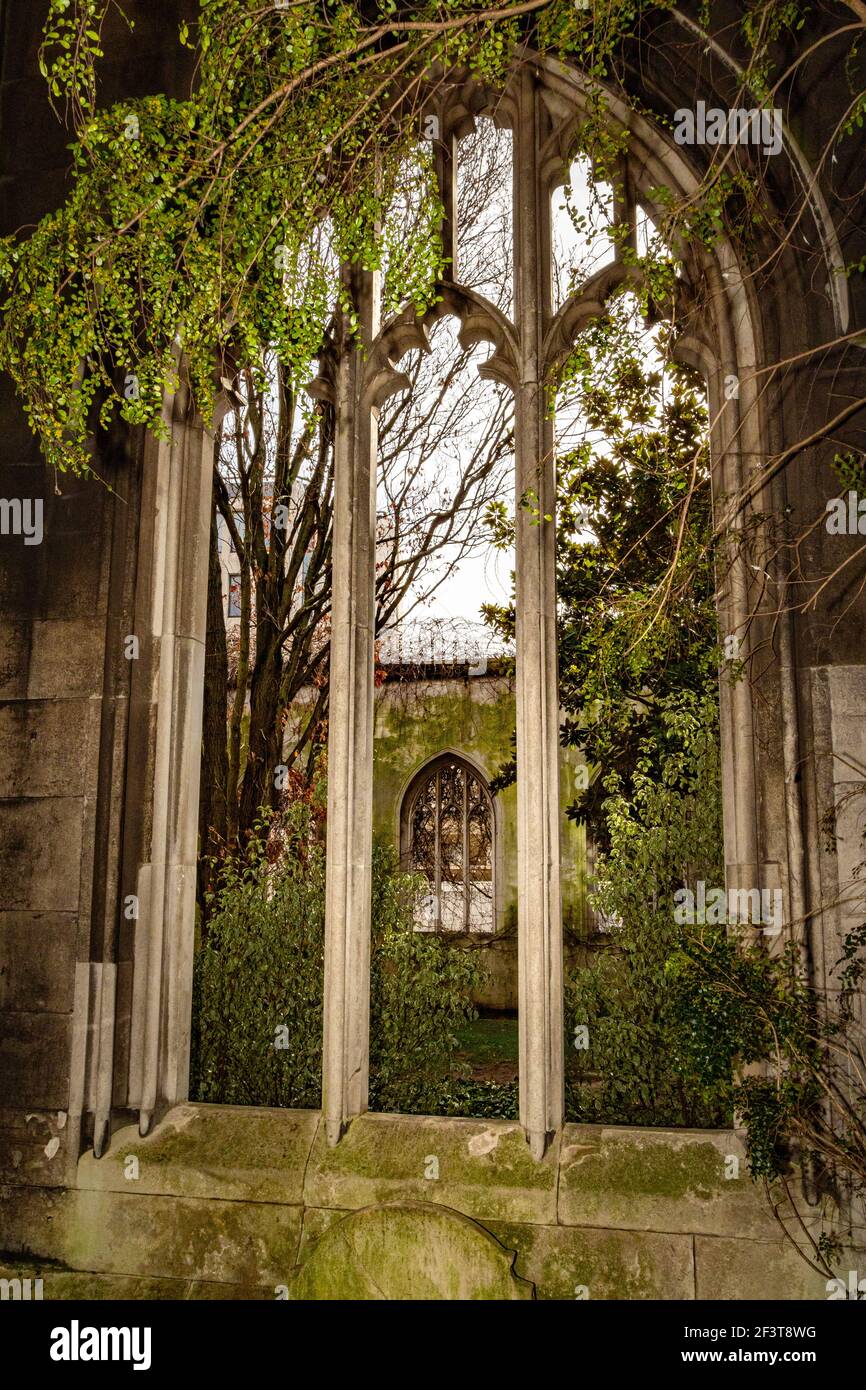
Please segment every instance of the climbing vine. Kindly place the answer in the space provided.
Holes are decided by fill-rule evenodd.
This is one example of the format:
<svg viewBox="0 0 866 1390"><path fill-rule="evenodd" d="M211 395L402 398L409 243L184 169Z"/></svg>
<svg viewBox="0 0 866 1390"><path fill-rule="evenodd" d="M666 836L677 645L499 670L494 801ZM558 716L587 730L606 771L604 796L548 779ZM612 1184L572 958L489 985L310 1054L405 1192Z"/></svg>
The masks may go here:
<svg viewBox="0 0 866 1390"><path fill-rule="evenodd" d="M108 21L123 13L122 0L51 0L39 59L52 103L74 133L70 192L66 203L31 231L0 241L0 367L11 373L50 466L84 472L90 467L92 430L115 417L160 431L165 394L176 389L182 371L205 418L211 411L219 378L235 362L260 364L266 348L275 350L295 386L306 380L340 297L335 271L340 262L380 268L395 240L391 215L396 193L410 179L418 211L409 240L401 231L401 254L388 257L388 302L428 305L443 269L438 202L429 148L419 136L434 73L460 65L495 89L526 45L574 61L591 85L583 137L602 173L620 154L622 137L607 119L604 83L617 86L621 51L645 15L671 8L672 0L594 0L585 6L570 0L457 0L411 6L277 0L202 0L196 24L179 26L178 41L195 55L194 89L185 101L156 95L98 108L98 86ZM795 0L759 0L747 6L742 28L752 59L743 81L770 98L771 51L782 30L803 24L803 7ZM665 235L670 245L678 218L690 236L710 238L719 231L724 206L743 199L745 175L721 162L688 208L671 208Z"/></svg>

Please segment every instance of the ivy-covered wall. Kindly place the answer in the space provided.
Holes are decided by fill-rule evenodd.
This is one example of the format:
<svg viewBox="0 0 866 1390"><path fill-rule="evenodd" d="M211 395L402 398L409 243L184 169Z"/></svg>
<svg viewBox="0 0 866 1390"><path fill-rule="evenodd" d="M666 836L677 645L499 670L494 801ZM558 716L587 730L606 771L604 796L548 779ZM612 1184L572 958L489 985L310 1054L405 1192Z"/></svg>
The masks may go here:
<svg viewBox="0 0 866 1390"><path fill-rule="evenodd" d="M391 668L375 699L373 834L399 851L401 802L416 774L427 763L444 752L458 753L478 768L489 782L513 755L512 737L515 726L515 692L512 678L499 674L472 675L451 666L416 672ZM514 785L496 794L497 934L489 949L488 982L477 1003L496 1010L517 1008L516 947L517 899L517 793ZM574 749L561 750L562 866L563 918L567 936L582 934L586 883L586 848L584 831L566 817L566 807L574 800L579 756Z"/></svg>

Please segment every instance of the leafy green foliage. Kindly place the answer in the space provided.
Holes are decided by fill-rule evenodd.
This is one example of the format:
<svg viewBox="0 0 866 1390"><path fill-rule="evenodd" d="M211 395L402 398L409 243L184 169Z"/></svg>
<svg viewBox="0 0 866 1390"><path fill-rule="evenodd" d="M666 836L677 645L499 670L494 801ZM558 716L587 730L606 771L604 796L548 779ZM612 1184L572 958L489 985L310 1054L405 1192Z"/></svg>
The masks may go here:
<svg viewBox="0 0 866 1390"><path fill-rule="evenodd" d="M443 1082L435 1094L435 1107L429 1112L444 1116L465 1116L479 1118L497 1118L517 1120L519 1111L518 1082L497 1082L486 1080L457 1079Z"/></svg>
<svg viewBox="0 0 866 1390"><path fill-rule="evenodd" d="M748 81L752 89L765 99L770 98L769 78L774 66L772 47L786 30L797 31L803 27L806 17L806 5L803 0L749 0L741 23L742 31L750 50L750 61L748 71Z"/></svg>
<svg viewBox="0 0 866 1390"><path fill-rule="evenodd" d="M278 854L268 850L264 821L245 861L228 861L195 965L192 1092L201 1101L316 1108L320 1103L322 1030L322 978L324 955L324 852L314 807L298 800L289 806L280 825ZM443 938L412 931L412 910L418 882L397 871L392 853L377 847L373 856L373 921L371 1011L371 1104L375 1109L434 1112L461 1024L475 1016L471 997L481 981L480 953L456 949Z"/></svg>
<svg viewBox="0 0 866 1390"><path fill-rule="evenodd" d="M472 2L453 6L445 17L437 3L417 5L408 25L392 5L377 6L371 19L355 4L294 3L283 8L250 0L202 0L198 25L179 36L197 55L196 86L186 102L155 96L96 111L96 69L108 0L52 0L40 62L53 100L67 99L76 130L70 197L25 240L10 238L0 244L0 283L3 289L0 365L12 374L50 465L87 471L89 431L113 416L160 431L164 396L177 388L179 366L189 378L199 410L209 419L222 362L260 365L267 350L274 349L295 392L307 380L338 300L353 325L353 307L339 287L338 263L380 267L390 251L388 303L410 302L423 310L443 269L438 202L429 150L419 140L418 81L430 62L465 63L487 81L501 82L519 32L503 18L491 24ZM402 220L398 256L389 211L409 177L418 213L408 233ZM398 82L406 99L394 99Z"/></svg>
<svg viewBox="0 0 866 1390"><path fill-rule="evenodd" d="M410 1113L436 1113L442 1078L447 1076L452 1054L458 1045L457 1029L476 1014L471 999L483 976L480 954L455 946L439 935L414 932L411 925L411 906L418 881L394 873L391 854L380 848L374 852L373 929L374 953L371 994L371 1108L386 1111L398 1110Z"/></svg>
<svg viewBox="0 0 866 1390"><path fill-rule="evenodd" d="M40 70L47 83L52 103L64 98L77 124L94 112L96 101L96 63L104 56L101 31L109 6L106 0L50 0L39 56Z"/></svg>
<svg viewBox="0 0 866 1390"><path fill-rule="evenodd" d="M862 1003L866 925L848 932L836 967L833 993L821 998L809 984L801 951L791 942L778 956L734 933L710 929L692 933L668 964L671 990L690 1061L707 1084L723 1075L734 1077L733 1102L746 1128L750 1169L755 1178L775 1179L789 1172L794 1155L827 1181L845 1175L859 1192L866 1190L866 1095L863 1048L857 1020Z"/></svg>
<svg viewBox="0 0 866 1390"><path fill-rule="evenodd" d="M713 1127L731 1122L730 1074L721 1069L702 1072L695 1059L685 1022L673 1002L668 975L669 958L684 947L684 928L674 921L674 892L700 875L712 882L724 881L722 870L717 710L714 702L685 693L667 696L660 706L659 728L643 736L627 796L618 772L610 772L605 781L609 850L598 866L595 902L610 926L610 940L591 966L576 971L566 984L566 1039L570 1060L567 1104L569 1117L586 1121ZM580 1026L588 1030L588 1048L574 1048Z"/></svg>
<svg viewBox="0 0 866 1390"><path fill-rule="evenodd" d="M582 748L588 766L602 769L570 809L571 816L586 820L597 844L608 843L606 775L616 772L622 795L628 795L639 756L645 765L656 747L655 767L660 778L671 744L670 712L681 695L695 710L714 697L718 679L718 646L710 533L712 529L704 399L692 373L653 353L632 301L624 297L611 304L609 317L585 330L568 366L568 389L558 398L558 408L578 413L586 433L576 447L564 446L557 460L557 569L561 705L567 714L560 732L564 745ZM486 607L487 621L506 636L514 634L514 604L507 608ZM508 543L513 529L504 507L491 517L496 542ZM497 786L514 779L514 764L502 770Z"/></svg>
<svg viewBox="0 0 866 1390"><path fill-rule="evenodd" d="M856 491L860 491L866 488L866 456L849 451L842 455L837 451L834 456L832 467L843 489L852 489Z"/></svg>
<svg viewBox="0 0 866 1390"><path fill-rule="evenodd" d="M156 95L98 110L97 94L104 22L114 0L50 0L39 61L54 106L64 107L73 127L71 192L65 206L41 222L32 235L0 241L0 367L11 374L50 466L87 471L91 432L115 416L161 433L163 402L184 376L205 419L210 418L219 379L235 363L258 368L269 348L277 353L291 391L301 390L339 304L353 328L355 311L338 279L338 263L388 268L387 304L429 305L444 266L438 230L440 211L429 149L418 139L430 72L462 65L495 90L525 43L574 62L589 80L582 140L600 175L616 169L627 137L611 123L603 83L612 81L642 15L671 8L672 0L594 0L585 9L570 0L505 0L489 8L477 0L430 1L412 6L295 0L285 5L254 0L201 0L197 24L179 26L178 42L195 56L195 88L183 102ZM683 208L671 203L664 230L670 246L678 233L713 240L732 206L759 207L748 172L721 168ZM792 19L792 0L763 0L747 37L765 70L767 46ZM672 287L670 257L648 259L648 297L661 302ZM409 185L418 214L408 236L391 213Z"/></svg>

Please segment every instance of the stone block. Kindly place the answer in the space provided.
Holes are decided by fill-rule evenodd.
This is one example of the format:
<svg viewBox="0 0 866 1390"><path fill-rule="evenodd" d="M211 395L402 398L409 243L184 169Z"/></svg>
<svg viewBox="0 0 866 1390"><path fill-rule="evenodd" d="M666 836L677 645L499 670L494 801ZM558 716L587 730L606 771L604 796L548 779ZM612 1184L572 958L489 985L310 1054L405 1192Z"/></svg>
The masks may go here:
<svg viewBox="0 0 866 1390"><path fill-rule="evenodd" d="M0 1111L0 1180L16 1186L24 1184L34 1186L61 1187L73 1179L78 1150L78 1128L70 1123L66 1110L20 1110L5 1108Z"/></svg>
<svg viewBox="0 0 866 1390"><path fill-rule="evenodd" d="M8 1256L19 1256L34 1260L66 1263L65 1232L67 1223L74 1215L76 1196L71 1190L28 1187L10 1183L0 1186L0 1249Z"/></svg>
<svg viewBox="0 0 866 1390"><path fill-rule="evenodd" d="M73 913L22 913L0 912L0 1010L63 1013L70 1012L73 1002L77 919Z"/></svg>
<svg viewBox="0 0 866 1390"><path fill-rule="evenodd" d="M751 1181L742 1142L733 1131L686 1131L568 1125L563 1130L558 1219L566 1225L689 1233L772 1235L779 1229L761 1187Z"/></svg>
<svg viewBox="0 0 866 1390"><path fill-rule="evenodd" d="M304 1190L307 1207L352 1209L399 1199L446 1204L479 1220L499 1218L530 1222L555 1221L558 1146L554 1146L541 1163L534 1162L520 1126L510 1121L410 1117L367 1113L354 1120L338 1146L330 1149L320 1128L309 1163Z"/></svg>
<svg viewBox="0 0 866 1390"><path fill-rule="evenodd" d="M104 620L105 608L105 595L101 585L101 553L103 541L100 531L102 509L95 498L90 531L69 533L53 541L49 535L40 549L46 549L47 555L44 602L39 616L47 618L79 619L97 616Z"/></svg>
<svg viewBox="0 0 866 1390"><path fill-rule="evenodd" d="M75 912L78 908L82 834L82 801L73 797L31 800L20 799L0 802L0 908L7 911L49 912Z"/></svg>
<svg viewBox="0 0 866 1390"><path fill-rule="evenodd" d="M67 1109L69 1094L70 1016L65 1014L23 1013L7 1013L0 1014L0 1105L57 1111Z"/></svg>
<svg viewBox="0 0 866 1390"><path fill-rule="evenodd" d="M286 1283L297 1258L301 1225L300 1208L276 1204L150 1196L144 1194L97 1191L77 1192L74 1219L67 1224L64 1240L66 1262L77 1268L108 1272L273 1286Z"/></svg>
<svg viewBox="0 0 866 1390"><path fill-rule="evenodd" d="M187 1281L155 1278L151 1279L117 1275L103 1275L80 1271L67 1270L52 1264L41 1266L37 1263L20 1263L0 1265L0 1279L30 1279L32 1291L36 1279L42 1279L42 1301L74 1300L79 1301L159 1301L187 1299L191 1285Z"/></svg>
<svg viewBox="0 0 866 1390"><path fill-rule="evenodd" d="M594 1301L605 1300L691 1300L695 1296L691 1237L632 1231L611 1231L555 1226L532 1226L493 1222L489 1228L505 1246L516 1251L515 1272L534 1284L538 1300Z"/></svg>
<svg viewBox="0 0 866 1390"><path fill-rule="evenodd" d="M0 621L0 700L47 700L59 697L68 700L102 694L104 634L101 626L89 618L67 620Z"/></svg>
<svg viewBox="0 0 866 1390"><path fill-rule="evenodd" d="M58 1262L73 1270L151 1278L167 1278L242 1285L273 1291L289 1282L298 1255L301 1220L300 1208L267 1203L209 1200L102 1191L49 1190L8 1187L0 1190L0 1250L29 1259Z"/></svg>
<svg viewBox="0 0 866 1390"><path fill-rule="evenodd" d="M105 635L102 625L91 617L34 622L27 691L29 698L47 698L60 694L68 698L83 696L101 695L103 687L103 666Z"/></svg>
<svg viewBox="0 0 866 1390"><path fill-rule="evenodd" d="M695 1240L696 1295L699 1299L740 1301L746 1299L775 1301L792 1300L825 1300L829 1297L826 1276L812 1269L788 1239L780 1237L773 1241L761 1241L736 1238L697 1236ZM845 1250L834 1267L846 1284L848 1270L855 1270L860 1278L866 1278L866 1250Z"/></svg>
<svg viewBox="0 0 866 1390"><path fill-rule="evenodd" d="M27 692L27 684L32 628L32 624L25 620L0 620L0 699L4 700L25 698Z"/></svg>
<svg viewBox="0 0 866 1390"><path fill-rule="evenodd" d="M108 1152L97 1161L90 1150L81 1157L78 1167L78 1186L85 1190L201 1198L300 1205L302 1201L303 1175L319 1122L319 1113L314 1111L229 1107L187 1104L174 1107L150 1134L142 1139L135 1124L115 1132ZM129 1155L138 1159L137 1178L131 1182L125 1175Z"/></svg>
<svg viewBox="0 0 866 1390"><path fill-rule="evenodd" d="M84 788L85 758L89 745L87 725L90 717L90 702L64 699L43 701L32 700L0 704L0 798L29 797L59 797L80 795Z"/></svg>
<svg viewBox="0 0 866 1390"><path fill-rule="evenodd" d="M23 619L40 615L40 596L42 592L45 566L43 554L44 546L25 546L19 536L0 536L0 591L3 597L3 614L5 619ZM0 491L0 496L9 496L8 492Z"/></svg>
<svg viewBox="0 0 866 1390"><path fill-rule="evenodd" d="M248 1285L165 1278L153 1278L69 1270L55 1264L41 1266L37 1263L20 1262L0 1264L0 1279L23 1281L30 1280L31 1297L35 1296L36 1280L42 1280L41 1293L42 1301L74 1301L83 1302L106 1301L265 1301L274 1299L274 1289L269 1286ZM14 1285L9 1296L15 1297Z"/></svg>

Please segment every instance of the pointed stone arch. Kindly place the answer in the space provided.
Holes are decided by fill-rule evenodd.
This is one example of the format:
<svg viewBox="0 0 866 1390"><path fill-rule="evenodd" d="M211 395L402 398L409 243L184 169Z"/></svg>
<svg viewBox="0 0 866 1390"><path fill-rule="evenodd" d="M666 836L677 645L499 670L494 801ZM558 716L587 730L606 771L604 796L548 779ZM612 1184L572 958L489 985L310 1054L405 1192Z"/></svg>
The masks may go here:
<svg viewBox="0 0 866 1390"><path fill-rule="evenodd" d="M552 516L555 504L553 441L547 394L552 378L584 327L604 313L607 299L625 286L641 287L640 273L622 251L553 313L550 301L551 193L565 178L574 137L585 117L587 83L564 64L528 57L501 93L489 93L464 73L454 74L455 107L450 117L439 95L444 151L437 155L445 242L456 252L455 171L459 142L480 114L490 114L514 135L514 226L515 316L511 321L482 297L451 281L439 286L435 305L420 315L407 306L379 330L369 281L357 300L367 354L355 364L358 415L348 435L368 460L360 470L347 453L338 466L355 480L362 476L365 500L375 475L368 421L384 398L407 385L398 364L407 351L427 348L428 325L449 312L459 318L462 345L486 340L495 350L481 372L514 391L518 498L531 482L541 513ZM563 1121L562 952L559 897L558 716L553 527L531 527L517 508L517 661L519 928L521 1122L537 1158ZM712 247L682 247L684 272L671 307L682 326L677 353L704 374L709 396L714 491L718 498L742 495L768 452L767 406L758 375L768 356L759 304L735 248L722 238ZM791 776L791 741L786 752L784 866L774 859L759 817L762 796L752 697L743 683L722 691L726 857L729 887L785 883L787 922L803 917L802 810ZM609 93L609 119L629 131L629 152L622 164L614 214L634 252L637 209L658 214L652 190L666 184L680 198L696 194L701 178L670 137ZM326 1052L335 1061L325 1078L325 1109L329 1139L334 1144L359 1106L348 1099L366 1073L366 970L335 994L326 989ZM364 756L330 761L339 774L336 813L365 829L373 760L365 734ZM366 886L358 876L360 894L328 915L339 959L361 963L370 928ZM755 582L744 559L735 557L719 614L725 631L742 630L742 657L750 657L749 610ZM353 632L367 631L363 682L371 681L371 608ZM336 827L331 874L342 882L344 832ZM365 532L365 595L371 592L369 531ZM789 710L797 703L784 670L780 681ZM358 594L348 588L340 603L358 614ZM742 525L735 511L726 522L734 533ZM348 578L357 572L349 559L341 571ZM766 490L758 492L757 505L770 504ZM734 396L724 388L732 378L739 386Z"/></svg>
<svg viewBox="0 0 866 1390"><path fill-rule="evenodd" d="M477 931L495 933L500 914L501 878L501 825L494 797L490 793L488 776L474 757L449 747L424 760L409 776L398 798L397 815L401 865L408 872L425 872L431 887L430 911L426 914L430 930L441 931L449 930L461 935ZM436 828L432 858L427 852L423 868L415 835L419 799L428 792L432 779L436 780L434 814L438 821L441 816L441 774L455 768L462 776L462 789L460 877L464 919L462 929L455 924L447 925L441 886L443 867L438 824ZM486 834L490 888L485 896L490 901L489 925L480 925L472 920L473 883L471 877L472 854L470 846L471 787L473 783L478 789L487 827Z"/></svg>
<svg viewBox="0 0 866 1390"><path fill-rule="evenodd" d="M325 1116L332 1144L366 1107L372 711L375 413L388 392L402 388L398 364L406 351L425 347L427 328L445 313L457 317L463 345L487 341L493 350L483 371L516 392L519 452L533 466L551 455L545 390L564 352L617 288L638 281L631 266L615 261L553 313L543 303L549 200L583 116L587 87L580 75L555 62L528 56L503 94L488 93L464 74L454 78L458 99L443 125L452 144L440 157L441 178L451 178L459 141L483 114L514 131L518 306L514 321L458 281L441 285L438 300L421 319L407 308L379 326L377 277L356 267L344 269L344 285L359 310L360 346L344 331L334 360L313 386L334 401L338 418L334 620L335 650L329 826L328 947L326 974ZM159 640L159 660L141 671L142 757L133 746L124 790L125 840L117 882L141 901L140 937L117 998L83 958L76 988L73 1071L76 1112L92 1116L100 1147L108 1134L112 1104L139 1111L143 1129L161 1107L185 1096L193 926L188 904L197 814L188 776L198 739L196 682L203 635L204 519L207 434L178 399L166 412L172 443L149 446L139 543L141 614ZM825 898L835 898L836 864L818 848L823 815L832 804L837 712L847 697L828 662L797 655L797 627L782 602L772 636L779 647L760 687L768 715L743 683L722 695L725 834L729 886L782 885L788 927L824 970ZM562 1120L561 946L558 942L558 798L555 616L550 528L534 527L521 540L522 629L518 675L518 719L524 756L518 817L521 852L521 1119L534 1154L540 1157ZM682 247L685 273L675 306L678 356L703 372L709 390L714 489L719 500L756 488L754 508L783 511L787 496L780 479L763 480L760 462L795 437L790 405L772 382L773 363L810 345L808 336L785 337L794 296L782 275L761 303L736 247L723 240L712 248ZM665 133L610 94L610 118L630 130L619 216L631 222L636 206L653 213L652 189L666 184L682 197L698 189L699 171ZM811 215L824 225L818 240L834 292L817 333L838 328L851 308L849 287L833 279L835 229L816 185ZM736 632L749 613L753 579L741 562L719 607L725 628ZM161 567L169 589L158 612L151 566ZM548 466L540 503L551 511L554 478ZM809 756L821 764L816 772L800 777ZM125 1014L115 1046L114 1013ZM149 893L156 872L161 906ZM725 393L730 378L740 383L735 396Z"/></svg>

